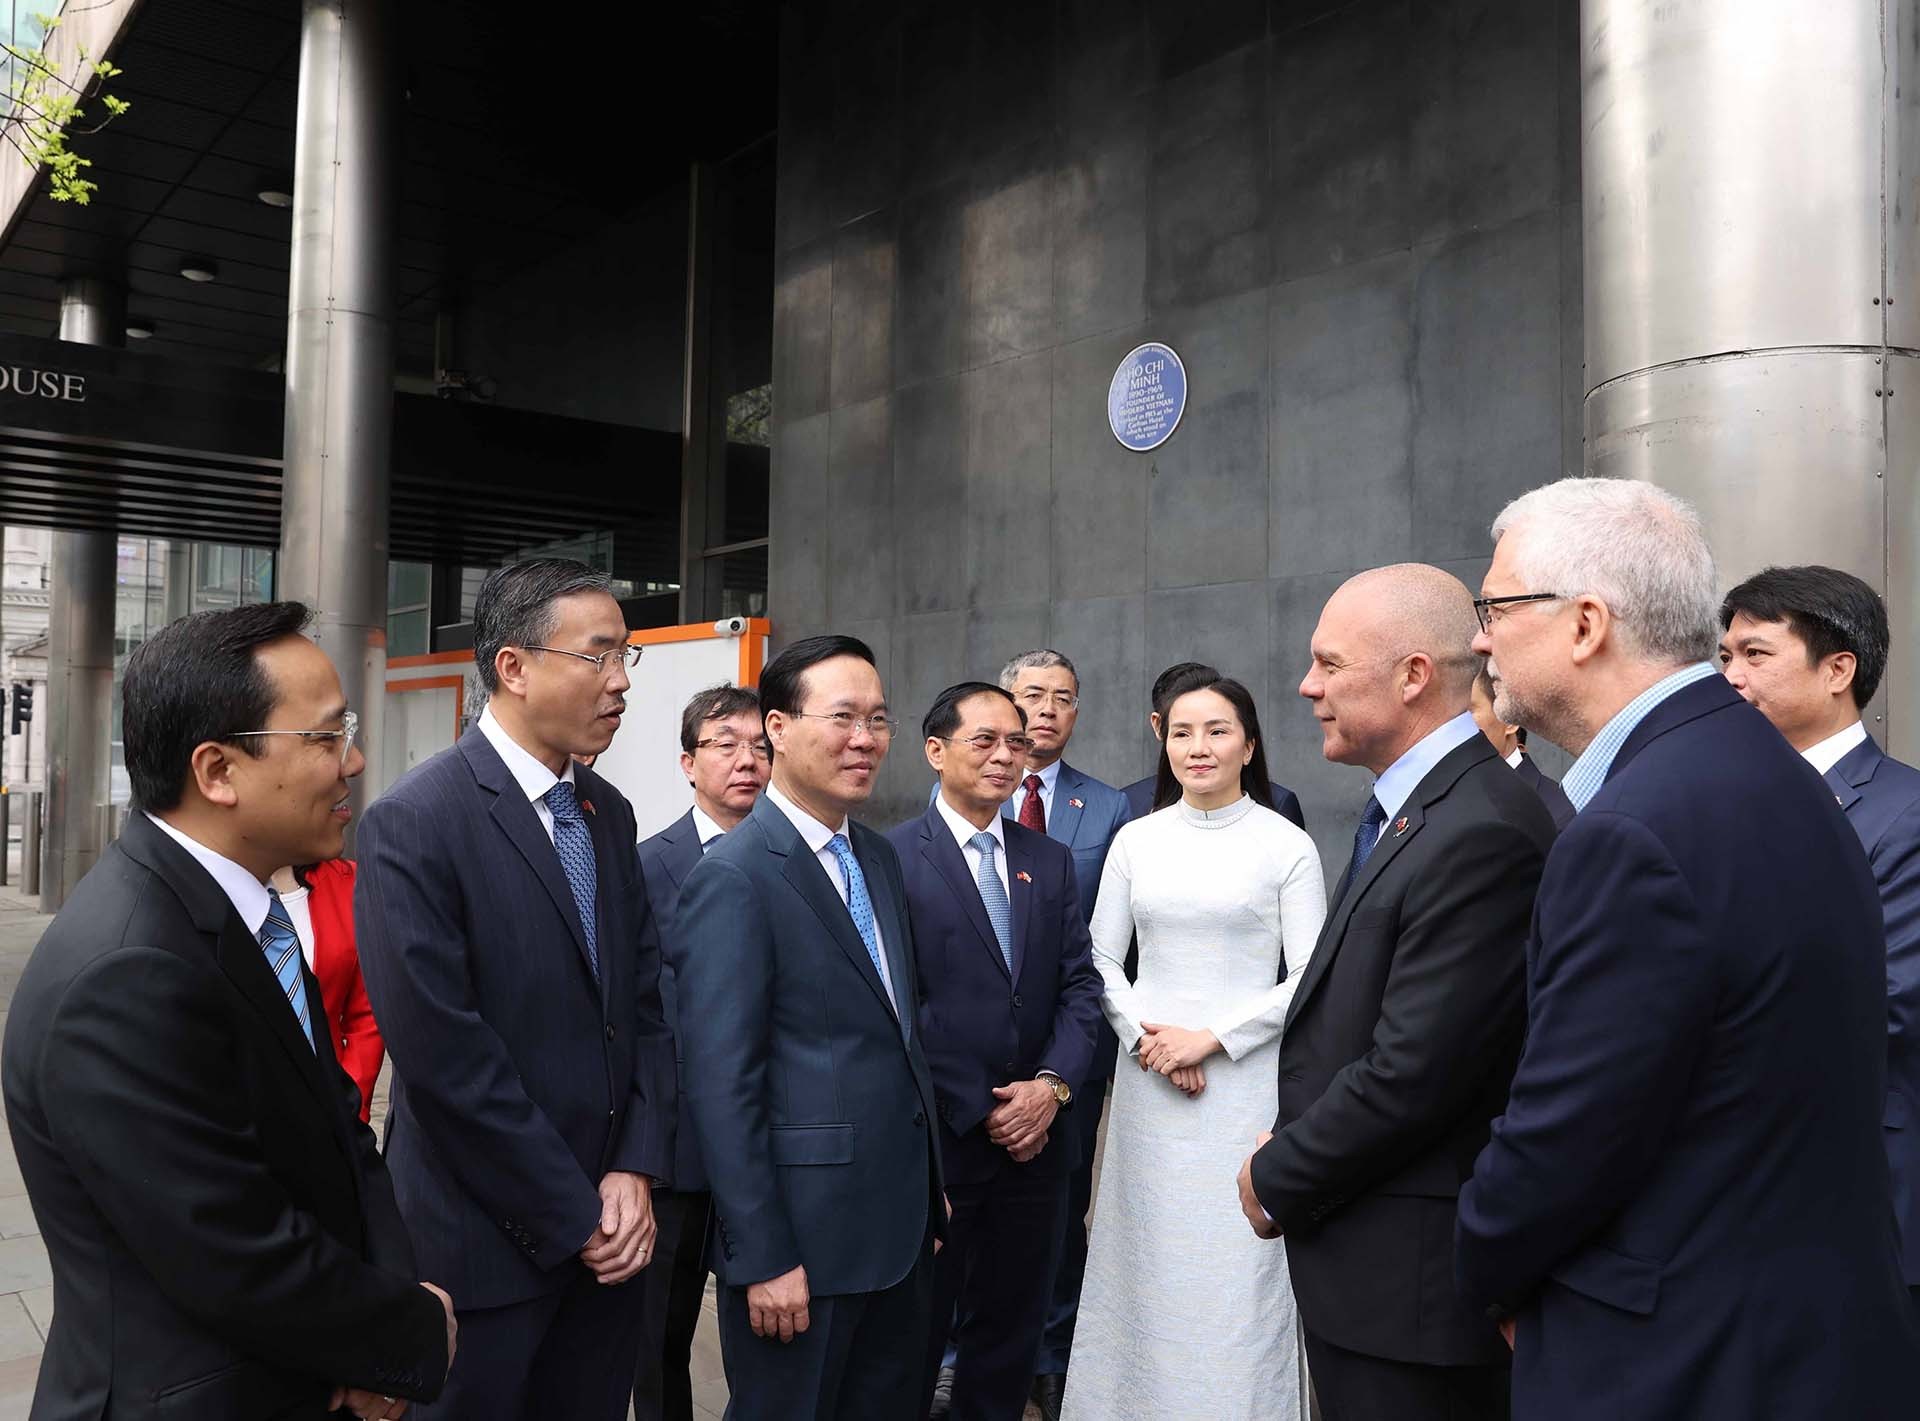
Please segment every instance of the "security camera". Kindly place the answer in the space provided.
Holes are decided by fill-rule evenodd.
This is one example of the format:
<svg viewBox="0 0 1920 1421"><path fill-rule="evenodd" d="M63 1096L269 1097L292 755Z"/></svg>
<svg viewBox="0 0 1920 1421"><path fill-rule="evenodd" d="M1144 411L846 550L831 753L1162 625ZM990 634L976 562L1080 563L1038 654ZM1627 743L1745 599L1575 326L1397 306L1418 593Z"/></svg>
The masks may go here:
<svg viewBox="0 0 1920 1421"><path fill-rule="evenodd" d="M748 619L741 616L732 616L719 619L713 624L716 635L736 637L742 635L747 631Z"/></svg>

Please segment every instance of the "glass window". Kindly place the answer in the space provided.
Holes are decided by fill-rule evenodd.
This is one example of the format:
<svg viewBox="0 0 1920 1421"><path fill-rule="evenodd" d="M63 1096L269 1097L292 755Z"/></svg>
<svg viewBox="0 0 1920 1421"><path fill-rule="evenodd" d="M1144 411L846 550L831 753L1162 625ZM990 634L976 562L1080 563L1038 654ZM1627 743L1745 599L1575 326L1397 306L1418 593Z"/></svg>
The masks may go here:
<svg viewBox="0 0 1920 1421"><path fill-rule="evenodd" d="M430 649L431 631L429 608L432 574L431 564L390 560L388 574L387 652L389 658L426 654Z"/></svg>

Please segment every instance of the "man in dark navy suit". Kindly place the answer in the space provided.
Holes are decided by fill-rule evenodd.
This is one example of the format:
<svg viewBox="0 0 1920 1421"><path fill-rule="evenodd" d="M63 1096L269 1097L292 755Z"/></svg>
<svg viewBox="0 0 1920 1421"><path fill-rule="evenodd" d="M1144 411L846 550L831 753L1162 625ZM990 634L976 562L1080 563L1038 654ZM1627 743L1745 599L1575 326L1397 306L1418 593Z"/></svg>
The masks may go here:
<svg viewBox="0 0 1920 1421"><path fill-rule="evenodd" d="M1163 726L1168 706L1183 693L1212 684L1221 679L1221 674L1213 667L1200 663L1182 662L1166 668L1156 679L1151 689L1150 726L1157 741L1164 739ZM1142 818L1153 812L1158 771L1128 785L1121 791L1127 800L1131 819ZM1293 791L1275 782L1269 782L1275 810L1301 828L1305 828L1303 808Z"/></svg>
<svg viewBox="0 0 1920 1421"><path fill-rule="evenodd" d="M1073 1154L1048 1138L1060 1110L1070 1107L1093 1053L1101 989L1078 899L1071 854L1060 843L1000 815L1031 750L1024 716L1007 690L982 682L966 682L941 692L924 718L925 753L941 784L933 806L889 835L902 862L919 972L921 1037L935 1084L948 1195L953 1207L951 1240L935 1268L934 1316L955 1316L956 1361L948 1403L952 1417L988 1421L1020 1415L1034 1369L1065 1226ZM930 1332L926 1387L931 1391L945 1345L945 1327Z"/></svg>
<svg viewBox="0 0 1920 1421"><path fill-rule="evenodd" d="M1721 605L1721 664L1731 686L1768 718L1810 765L1824 777L1866 849L1879 892L1886 935L1889 1039L1883 1136L1891 1168L1904 1278L1920 1306L1920 771L1883 753L1862 722L1862 712L1881 683L1891 636L1885 606L1873 588L1852 574L1822 566L1771 567L1733 589Z"/></svg>
<svg viewBox="0 0 1920 1421"><path fill-rule="evenodd" d="M759 698L752 688L723 684L696 693L682 710L680 765L695 799L687 813L640 845L639 852L650 908L649 941L652 952L670 929L684 881L709 847L743 820L758 799L770 774L770 759L760 720ZM670 1186L654 1193L657 1234L654 1262L639 1279L646 1299L634 1400L637 1421L693 1421L690 1361L707 1275L705 1248L712 1198L687 1108L682 1084ZM678 999L670 961L661 962L660 991L666 1022L678 1043Z"/></svg>
<svg viewBox="0 0 1920 1421"><path fill-rule="evenodd" d="M936 1097L915 1024L918 975L899 859L885 838L848 817L868 797L895 730L870 647L849 636L818 636L797 641L769 662L761 678L762 721L773 753L771 783L748 817L712 847L686 878L664 945L674 973L687 1100L715 1203L709 1254L719 1280L718 1313L733 1421L913 1417L923 1403L923 1358L930 1323L933 1259L947 1228L936 1139Z"/></svg>
<svg viewBox="0 0 1920 1421"><path fill-rule="evenodd" d="M650 1261L655 1232L651 1189L672 1170L675 1112L672 1044L662 1017L632 810L617 789L572 758L604 751L620 722L634 649L606 577L575 561L541 558L494 571L475 602L475 662L490 699L478 725L455 745L414 768L369 808L360 835L354 915L362 968L396 1073L385 1147L399 1202L422 1260L452 1283L465 1340L438 1406L446 1416L611 1421L626 1416L638 1354L643 1292L632 1280Z"/></svg>
<svg viewBox="0 0 1920 1421"><path fill-rule="evenodd" d="M1542 773L1527 750L1525 728L1504 722L1493 712L1494 691L1491 677L1483 666L1473 682L1471 700L1472 715L1481 731L1509 766L1535 791L1550 812L1556 831L1565 828L1575 811L1558 783Z"/></svg>
<svg viewBox="0 0 1920 1421"><path fill-rule="evenodd" d="M1512 1411L1518 1421L1747 1421L1751 1418L1910 1418L1920 1369L1920 1326L1900 1275L1885 1150L1886 965L1881 913L1869 862L1828 788L1721 676L1715 663L1716 570L1691 508L1639 480L1568 479L1523 495L1497 517L1475 651L1490 655L1498 713L1579 754L1562 783L1578 813L1548 854L1527 947L1527 1032L1508 1101L1459 1199L1455 1269L1464 1299L1500 1318L1514 1348Z"/></svg>

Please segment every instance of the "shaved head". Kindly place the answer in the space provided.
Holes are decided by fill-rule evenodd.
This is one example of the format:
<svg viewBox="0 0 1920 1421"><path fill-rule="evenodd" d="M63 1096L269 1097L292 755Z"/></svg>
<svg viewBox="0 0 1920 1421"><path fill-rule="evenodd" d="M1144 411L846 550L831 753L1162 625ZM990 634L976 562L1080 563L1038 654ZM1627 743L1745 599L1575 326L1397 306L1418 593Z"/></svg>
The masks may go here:
<svg viewBox="0 0 1920 1421"><path fill-rule="evenodd" d="M1330 610L1337 604L1355 619L1352 625L1370 641L1376 654L1395 661L1422 652L1433 662L1439 687L1464 710L1474 678L1483 663L1470 647L1478 628L1472 594L1461 580L1440 568L1420 563L1403 563L1361 572L1342 585L1328 604Z"/></svg>

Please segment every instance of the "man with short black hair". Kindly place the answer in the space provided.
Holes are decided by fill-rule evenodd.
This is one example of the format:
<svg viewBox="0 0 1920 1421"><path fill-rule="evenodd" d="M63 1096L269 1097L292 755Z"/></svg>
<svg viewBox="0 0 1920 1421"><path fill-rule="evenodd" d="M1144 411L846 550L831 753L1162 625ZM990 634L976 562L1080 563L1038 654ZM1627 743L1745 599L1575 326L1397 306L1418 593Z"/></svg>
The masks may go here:
<svg viewBox="0 0 1920 1421"><path fill-rule="evenodd" d="M474 612L474 655L488 705L471 733L405 774L364 816L354 913L364 975L395 1069L386 1148L402 1210L430 1264L457 1280L467 1341L439 1405L448 1416L613 1421L626 1417L639 1353L644 1291L633 1279L653 1261L653 1184L671 1176L676 1112L672 1044L663 1020L633 813L621 793L574 757L604 752L619 724L637 655L606 576L570 559L535 559L492 571L480 588Z"/></svg>
<svg viewBox="0 0 1920 1421"><path fill-rule="evenodd" d="M758 695L752 688L723 684L697 692L682 711L679 764L693 791L694 803L686 814L639 845L639 855L650 905L648 940L654 953L675 919L682 883L707 850L749 814L770 775L770 756L760 720ZM705 1244L711 1210L711 1194L681 1081L671 1185L655 1192L655 1215L658 1227L655 1261L640 1279L646 1295L641 1354L635 1382L635 1412L640 1421L693 1421L690 1358L707 1276ZM661 959L661 1005L679 1051L678 993L670 959Z"/></svg>
<svg viewBox="0 0 1920 1421"><path fill-rule="evenodd" d="M951 1242L935 1264L934 1316L954 1319L955 1364L942 1413L964 1421L996 1421L1021 1414L1034 1368L1067 1219L1068 1178L1079 1160L1050 1137L1092 1061L1102 990L1078 896L1070 850L1000 814L1032 749L1015 699L1002 688L975 680L942 691L923 719L925 756L940 780L935 804L889 834L903 867L921 985L919 1022L938 1100L942 1157L953 1211ZM934 1389L948 1330L930 1330L927 1389Z"/></svg>
<svg viewBox="0 0 1920 1421"><path fill-rule="evenodd" d="M42 936L13 996L1 1071L14 1150L50 1260L59 1308L41 1361L35 1416L187 1414L222 1421L313 1415L342 1406L358 1418L390 1418L440 1393L453 1349L454 1315L446 1292L416 1281L415 1257L372 1133L359 1120L360 1094L324 1038L326 1011L286 911L267 881L281 865L332 860L342 853L349 782L365 765L334 666L303 633L308 609L285 601L184 617L150 637L129 658L122 687L125 754L136 812Z"/></svg>
<svg viewBox="0 0 1920 1421"><path fill-rule="evenodd" d="M936 1098L914 1020L920 985L899 860L884 837L848 817L869 798L895 729L871 649L854 637L817 635L785 647L760 676L762 722L772 753L772 782L744 820L709 849L685 880L664 944L675 977L688 1103L714 1200L713 1251L721 1339L734 1421L788 1421L802 1417L909 1418L922 1406L922 1351L929 1328L933 1256L947 1229L934 1127Z"/></svg>
<svg viewBox="0 0 1920 1421"><path fill-rule="evenodd" d="M1891 1168L1904 1278L1920 1306L1920 771L1885 754L1866 729L1861 714L1877 690L1887 663L1890 635L1885 605L1867 582L1829 566L1770 567L1734 588L1722 602L1720 660L1729 684L1767 717L1811 766L1824 776L1865 848L1878 886L1886 932L1889 1039L1884 1139Z"/></svg>

